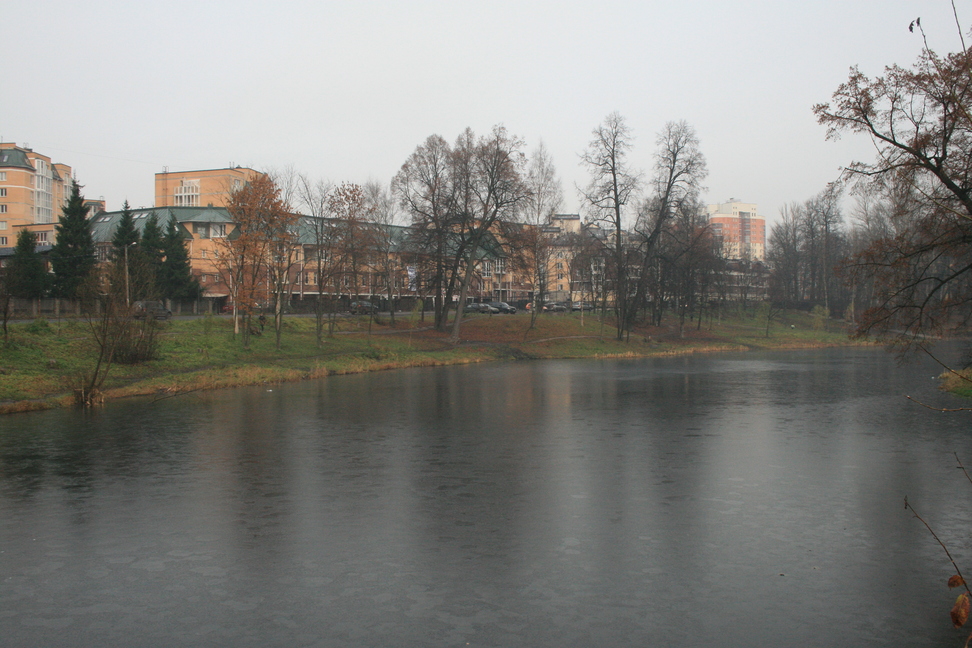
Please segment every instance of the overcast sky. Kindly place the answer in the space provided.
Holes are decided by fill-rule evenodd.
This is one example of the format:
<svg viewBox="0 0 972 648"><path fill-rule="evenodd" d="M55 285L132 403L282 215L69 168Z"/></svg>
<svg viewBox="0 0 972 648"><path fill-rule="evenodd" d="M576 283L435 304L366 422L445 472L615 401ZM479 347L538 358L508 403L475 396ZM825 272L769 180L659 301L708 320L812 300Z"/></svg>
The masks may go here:
<svg viewBox="0 0 972 648"><path fill-rule="evenodd" d="M668 121L685 120L695 128L708 162L706 201L723 202L731 197L758 204L760 213L773 222L783 204L807 199L837 177L843 164L873 157L870 142L857 136L829 142L810 111L815 103L827 101L853 64L874 75L891 63L910 65L921 51L920 35L908 33L909 22L919 16L932 46L942 52L960 47L951 6L947 0L682 1L490 2L166 1L0 1L5 66L0 82L0 139L28 146L74 168L88 198L105 197L110 209L154 204L154 173L242 165L264 170L291 166L308 176L339 182L389 181L416 146L435 133L452 142L467 125L480 134L500 123L525 140L527 153L542 139L553 156L564 185L566 212L580 209L576 186L588 181L579 159L595 128L613 110L622 114L635 135L632 165L650 173L656 135ZM972 21L972 0L955 0L963 25Z"/></svg>

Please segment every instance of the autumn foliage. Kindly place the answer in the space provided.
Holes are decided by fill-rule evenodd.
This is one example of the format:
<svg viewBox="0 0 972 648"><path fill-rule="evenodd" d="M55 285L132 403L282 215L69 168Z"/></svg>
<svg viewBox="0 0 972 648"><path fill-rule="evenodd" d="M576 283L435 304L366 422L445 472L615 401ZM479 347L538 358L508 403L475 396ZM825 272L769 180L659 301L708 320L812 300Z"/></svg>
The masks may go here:
<svg viewBox="0 0 972 648"><path fill-rule="evenodd" d="M884 231L844 265L844 274L857 285L873 287L872 304L859 322L859 333L891 333L908 346L930 335L940 335L968 325L972 317L972 158L972 50L941 56L927 48L912 68L889 66L882 75L872 79L853 67L847 81L836 90L831 102L814 106L819 122L827 127L829 139L847 132L867 135L875 144L877 155L873 162L854 162L846 170L862 190L880 194L887 204L889 213Z"/></svg>

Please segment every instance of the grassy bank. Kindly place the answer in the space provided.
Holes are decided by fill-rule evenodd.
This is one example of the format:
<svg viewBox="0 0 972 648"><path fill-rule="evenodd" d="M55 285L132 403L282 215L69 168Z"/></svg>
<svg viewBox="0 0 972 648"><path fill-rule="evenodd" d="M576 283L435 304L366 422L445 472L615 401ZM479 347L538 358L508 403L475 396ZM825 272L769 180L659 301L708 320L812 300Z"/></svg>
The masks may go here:
<svg viewBox="0 0 972 648"><path fill-rule="evenodd" d="M972 370L966 369L957 372L947 371L942 374L942 389L950 392L958 396L968 399L972 399Z"/></svg>
<svg viewBox="0 0 972 648"><path fill-rule="evenodd" d="M674 321L669 327L636 329L625 342L617 342L615 328L588 313L546 314L538 318L536 328L529 330L529 315L473 315L463 323L461 344L451 345L446 334L432 330L417 314L398 319L392 328L386 315L369 325L368 318L340 318L335 336L326 338L323 348L316 347L313 318L297 317L286 319L281 350L276 350L272 330L252 338L249 350L232 337L232 321L227 317L208 317L162 323L160 358L137 366L114 364L103 388L106 399L153 394L166 397L197 390L300 380L334 375L408 367L462 364L506 359L630 357L733 350L803 348L852 344L842 326L831 322L825 331L803 313L790 313L772 324L767 338L764 322L742 316L687 327L681 336ZM0 348L0 414L70 405L81 375L92 367L96 357L86 322L78 320L42 321L12 324L8 342Z"/></svg>

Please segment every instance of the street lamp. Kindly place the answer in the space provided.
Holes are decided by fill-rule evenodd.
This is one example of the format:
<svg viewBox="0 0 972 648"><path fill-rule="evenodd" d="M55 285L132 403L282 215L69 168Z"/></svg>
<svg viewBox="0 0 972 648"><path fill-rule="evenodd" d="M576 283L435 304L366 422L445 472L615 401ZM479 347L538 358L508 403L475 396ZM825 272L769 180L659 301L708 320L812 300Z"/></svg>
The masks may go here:
<svg viewBox="0 0 972 648"><path fill-rule="evenodd" d="M137 244L137 242L132 242L124 246L125 268L126 298L126 307L130 307L130 291L129 270L128 251L129 247L133 246Z"/></svg>

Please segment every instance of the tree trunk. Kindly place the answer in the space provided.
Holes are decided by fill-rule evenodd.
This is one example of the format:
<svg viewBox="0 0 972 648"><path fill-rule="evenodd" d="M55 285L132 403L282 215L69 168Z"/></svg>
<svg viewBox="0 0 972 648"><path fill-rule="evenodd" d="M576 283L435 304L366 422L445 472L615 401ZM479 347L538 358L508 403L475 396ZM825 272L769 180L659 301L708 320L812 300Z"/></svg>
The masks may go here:
<svg viewBox="0 0 972 648"><path fill-rule="evenodd" d="M468 292L469 285L471 281L473 266L472 262L467 259L466 269L464 275L460 292L459 301L456 308L456 314L453 323L453 329L450 339L453 344L457 344L459 341L460 330L463 312Z"/></svg>

